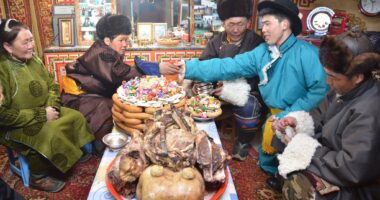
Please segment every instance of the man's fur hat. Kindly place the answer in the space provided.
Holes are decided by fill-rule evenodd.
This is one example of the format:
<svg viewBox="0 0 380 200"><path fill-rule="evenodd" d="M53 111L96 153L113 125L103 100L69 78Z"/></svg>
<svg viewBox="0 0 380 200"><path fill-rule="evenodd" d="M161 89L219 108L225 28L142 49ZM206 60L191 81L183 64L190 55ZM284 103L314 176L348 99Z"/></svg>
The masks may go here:
<svg viewBox="0 0 380 200"><path fill-rule="evenodd" d="M217 5L217 12L219 16L219 18L223 21L229 18L234 17L245 17L248 19L250 19L252 15L252 9L253 5L251 0L218 0Z"/></svg>
<svg viewBox="0 0 380 200"><path fill-rule="evenodd" d="M96 26L96 33L99 39L103 40L106 36L112 39L117 36L122 34L129 35L131 34L131 23L128 17L127 17L123 15L116 15L108 14L104 16L103 16L98 22Z"/></svg>
<svg viewBox="0 0 380 200"><path fill-rule="evenodd" d="M373 47L367 36L361 33L346 32L336 36L326 36L321 43L319 54L320 60L323 66L327 67L335 72L347 75L352 74L353 64L363 64L355 62L359 58L359 55L364 53L373 51Z"/></svg>

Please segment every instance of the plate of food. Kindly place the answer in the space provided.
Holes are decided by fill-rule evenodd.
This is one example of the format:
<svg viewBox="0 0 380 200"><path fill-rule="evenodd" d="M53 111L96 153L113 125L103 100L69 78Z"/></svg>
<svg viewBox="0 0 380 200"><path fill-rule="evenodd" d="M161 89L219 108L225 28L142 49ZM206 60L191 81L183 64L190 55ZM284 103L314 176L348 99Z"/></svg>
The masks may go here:
<svg viewBox="0 0 380 200"><path fill-rule="evenodd" d="M216 118L222 114L221 103L219 100L214 97L207 94L200 94L195 96L194 96L187 100L186 102L185 109L191 113L192 117L196 120L205 121Z"/></svg>
<svg viewBox="0 0 380 200"><path fill-rule="evenodd" d="M169 81L163 76L159 77L155 76L144 76L142 77L137 77L128 81L128 82L124 81L121 86L117 90L118 96L123 102L137 106L146 107L160 107L166 104L175 104L179 102L184 98L186 94L183 88L175 81Z"/></svg>

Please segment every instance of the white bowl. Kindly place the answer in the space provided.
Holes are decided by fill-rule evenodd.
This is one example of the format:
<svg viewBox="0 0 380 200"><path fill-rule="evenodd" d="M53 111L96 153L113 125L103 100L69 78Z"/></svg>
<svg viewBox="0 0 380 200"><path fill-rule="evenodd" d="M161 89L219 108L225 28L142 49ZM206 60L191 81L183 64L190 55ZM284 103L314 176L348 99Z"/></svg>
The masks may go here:
<svg viewBox="0 0 380 200"><path fill-rule="evenodd" d="M121 133L120 133L113 132L106 135L102 138L103 143L107 145L110 148L114 150L117 149L124 147L129 141L129 137Z"/></svg>

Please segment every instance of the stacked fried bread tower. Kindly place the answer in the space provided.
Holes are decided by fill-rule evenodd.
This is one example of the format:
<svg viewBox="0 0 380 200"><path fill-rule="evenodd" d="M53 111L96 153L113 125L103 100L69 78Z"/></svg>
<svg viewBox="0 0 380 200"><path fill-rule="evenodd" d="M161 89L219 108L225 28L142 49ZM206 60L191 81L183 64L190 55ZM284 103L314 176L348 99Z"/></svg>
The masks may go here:
<svg viewBox="0 0 380 200"><path fill-rule="evenodd" d="M145 120L149 119L153 119L153 113L157 110L164 108L165 109L169 109L169 104L173 104L179 108L184 107L186 101L185 92L175 81L167 81L164 77L148 76L143 77L138 77L122 84L112 98L113 100L113 106L112 111L113 115L113 119L116 125L130 135L133 132L138 131L142 132L146 127Z"/></svg>

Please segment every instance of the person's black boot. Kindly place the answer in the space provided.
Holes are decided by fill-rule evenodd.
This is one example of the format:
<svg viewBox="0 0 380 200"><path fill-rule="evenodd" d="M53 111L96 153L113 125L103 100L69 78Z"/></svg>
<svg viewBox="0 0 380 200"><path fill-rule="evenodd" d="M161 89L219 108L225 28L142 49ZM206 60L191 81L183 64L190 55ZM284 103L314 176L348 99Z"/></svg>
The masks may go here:
<svg viewBox="0 0 380 200"><path fill-rule="evenodd" d="M244 144L237 141L234 147L233 154L232 153L232 158L239 161L244 161L248 155L249 150L251 147L251 145L249 144Z"/></svg>
<svg viewBox="0 0 380 200"><path fill-rule="evenodd" d="M271 189L280 193L282 192L283 180L283 178L279 175L277 174L274 176L269 177L266 181L266 183Z"/></svg>
<svg viewBox="0 0 380 200"><path fill-rule="evenodd" d="M250 132L246 132L239 130L237 139L235 143L233 151L232 158L239 161L244 161L248 155L250 148L252 148L251 144L250 143L253 139L255 135L255 133Z"/></svg>

